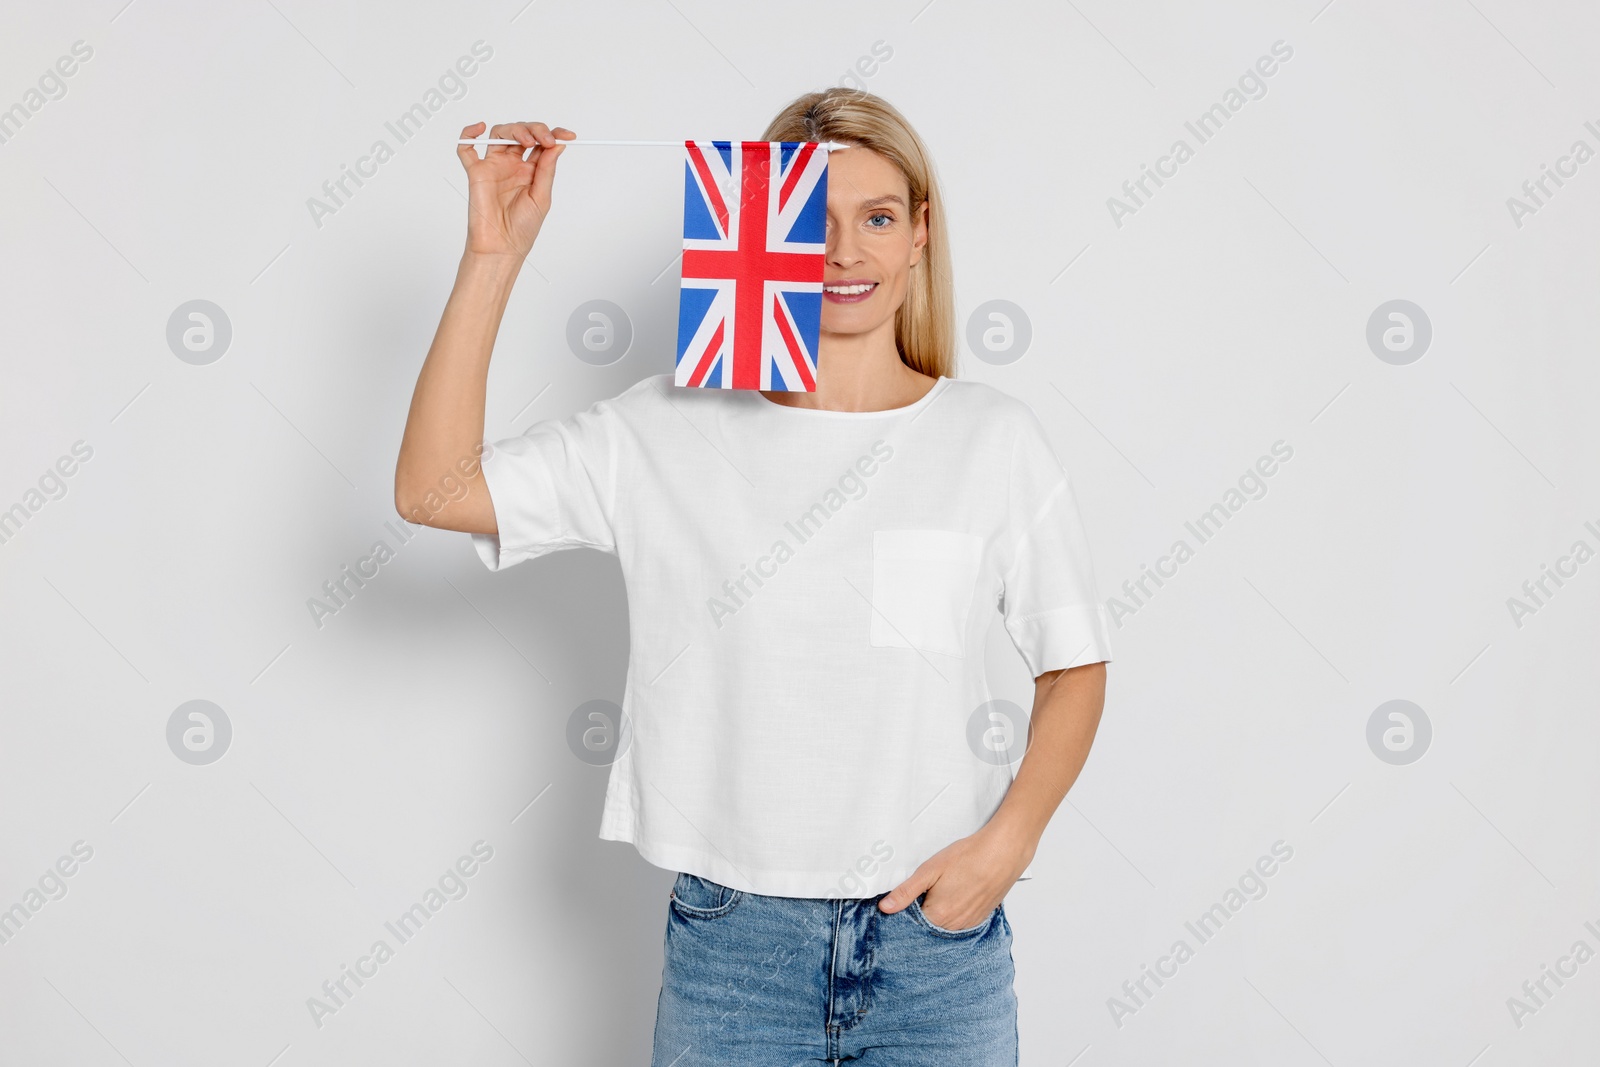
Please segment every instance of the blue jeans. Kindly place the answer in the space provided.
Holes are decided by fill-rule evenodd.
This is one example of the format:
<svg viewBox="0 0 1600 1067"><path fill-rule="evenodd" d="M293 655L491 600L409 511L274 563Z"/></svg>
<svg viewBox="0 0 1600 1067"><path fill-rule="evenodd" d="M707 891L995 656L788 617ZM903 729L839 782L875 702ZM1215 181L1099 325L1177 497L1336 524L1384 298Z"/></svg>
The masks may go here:
<svg viewBox="0 0 1600 1067"><path fill-rule="evenodd" d="M1001 905L975 927L952 931L930 924L917 901L891 915L876 907L883 895L858 899L791 898L744 893L691 874L679 873L668 907L663 976L655 1026L652 1067L797 1067L846 1063L862 1067L1013 1067L1019 1062L1011 930Z"/></svg>

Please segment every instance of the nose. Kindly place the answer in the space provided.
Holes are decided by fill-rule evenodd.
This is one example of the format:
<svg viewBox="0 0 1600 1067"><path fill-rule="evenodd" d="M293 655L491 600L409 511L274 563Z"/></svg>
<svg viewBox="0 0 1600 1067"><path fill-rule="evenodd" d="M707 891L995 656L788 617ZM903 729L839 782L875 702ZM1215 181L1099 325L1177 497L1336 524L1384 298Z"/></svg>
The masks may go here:
<svg viewBox="0 0 1600 1067"><path fill-rule="evenodd" d="M830 221L827 225L825 251L827 263L840 267L847 267L863 261L854 237L847 227L836 227Z"/></svg>

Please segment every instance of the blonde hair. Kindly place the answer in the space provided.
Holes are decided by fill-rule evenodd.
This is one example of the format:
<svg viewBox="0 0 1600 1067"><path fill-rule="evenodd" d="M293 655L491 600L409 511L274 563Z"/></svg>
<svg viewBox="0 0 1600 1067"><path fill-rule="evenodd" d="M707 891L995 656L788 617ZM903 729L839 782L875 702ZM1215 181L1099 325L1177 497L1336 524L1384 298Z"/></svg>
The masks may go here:
<svg viewBox="0 0 1600 1067"><path fill-rule="evenodd" d="M930 154L910 124L891 104L874 94L841 86L799 96L772 119L761 138L767 141L837 141L871 149L892 162L904 175L909 188L913 224L921 204L927 203L927 237L920 262L913 268L905 300L896 312L896 343L902 362L925 375L954 377L955 351L954 301L947 232L942 202Z"/></svg>

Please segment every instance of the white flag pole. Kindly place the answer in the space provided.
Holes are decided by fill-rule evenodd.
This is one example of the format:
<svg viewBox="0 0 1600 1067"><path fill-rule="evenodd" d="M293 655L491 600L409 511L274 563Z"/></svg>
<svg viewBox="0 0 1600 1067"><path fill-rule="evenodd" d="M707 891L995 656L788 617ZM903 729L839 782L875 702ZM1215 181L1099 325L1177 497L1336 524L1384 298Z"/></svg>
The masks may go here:
<svg viewBox="0 0 1600 1067"><path fill-rule="evenodd" d="M612 140L578 139L565 140L557 139L559 145L651 146L684 147L685 141L645 140ZM512 139L458 139L458 144L483 145L520 145L525 148L542 147L538 145L524 145L520 142ZM818 146L828 151L848 147L840 142L820 142Z"/></svg>

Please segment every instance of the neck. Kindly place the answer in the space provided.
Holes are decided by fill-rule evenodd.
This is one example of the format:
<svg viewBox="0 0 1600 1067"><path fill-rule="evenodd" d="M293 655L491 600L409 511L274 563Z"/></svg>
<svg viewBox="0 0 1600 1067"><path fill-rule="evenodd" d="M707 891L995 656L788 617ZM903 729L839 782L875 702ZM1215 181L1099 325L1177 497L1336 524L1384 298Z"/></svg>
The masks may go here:
<svg viewBox="0 0 1600 1067"><path fill-rule="evenodd" d="M764 391L764 395L775 402L790 406L839 411L875 411L905 406L917 401L937 380L914 370L901 361L895 342L893 317L871 333L857 334L821 333L819 340L817 388L814 392L786 391Z"/></svg>

